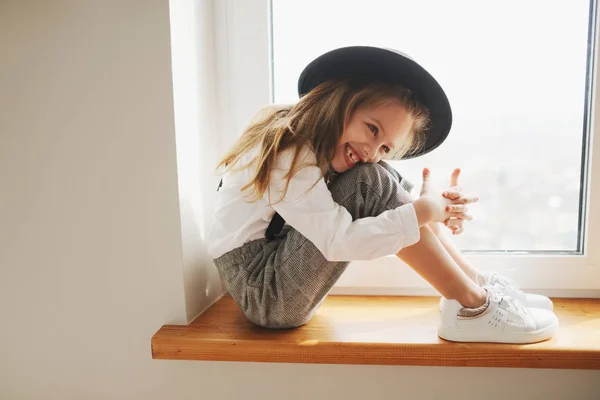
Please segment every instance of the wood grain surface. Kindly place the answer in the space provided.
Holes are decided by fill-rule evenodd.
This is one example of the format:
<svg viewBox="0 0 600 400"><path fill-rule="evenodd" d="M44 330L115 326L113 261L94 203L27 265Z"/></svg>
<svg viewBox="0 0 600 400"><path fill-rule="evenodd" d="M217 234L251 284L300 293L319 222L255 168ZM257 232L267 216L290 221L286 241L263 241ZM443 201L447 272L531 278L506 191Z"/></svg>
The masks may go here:
<svg viewBox="0 0 600 400"><path fill-rule="evenodd" d="M269 330L254 325L247 320L230 297L226 295L188 326L165 325L152 337L152 356L156 359L308 363L437 366L515 367L528 368L600 369L600 299L554 299L556 312L562 325L554 339L535 344L517 345L475 343L453 343L442 340L435 334L439 318L439 297L328 296L313 319L305 326L288 330Z"/></svg>

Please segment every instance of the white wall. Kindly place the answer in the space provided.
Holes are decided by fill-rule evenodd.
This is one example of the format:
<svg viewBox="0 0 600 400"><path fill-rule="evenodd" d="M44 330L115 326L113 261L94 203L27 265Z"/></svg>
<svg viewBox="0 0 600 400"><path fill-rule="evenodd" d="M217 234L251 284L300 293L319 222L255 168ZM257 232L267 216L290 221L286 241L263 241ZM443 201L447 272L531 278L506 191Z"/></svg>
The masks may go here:
<svg viewBox="0 0 600 400"><path fill-rule="evenodd" d="M214 38L213 5L211 1L182 0L170 0L171 46L178 173L180 213L182 244L184 287L187 319L189 323L208 306L218 299L224 291L215 267L204 243L213 220L214 198L219 179L215 174L211 174L218 162L220 140L218 133L220 96L217 84L218 61Z"/></svg>
<svg viewBox="0 0 600 400"><path fill-rule="evenodd" d="M503 399L511 395L519 399L597 399L600 392L600 371L570 371L293 365L165 361L151 360L150 337L163 324L187 320L179 206L171 71L168 0L39 1L3 0L0 7L0 399L241 399L368 398L463 399L472 398ZM206 183L213 179L206 170L202 175Z"/></svg>

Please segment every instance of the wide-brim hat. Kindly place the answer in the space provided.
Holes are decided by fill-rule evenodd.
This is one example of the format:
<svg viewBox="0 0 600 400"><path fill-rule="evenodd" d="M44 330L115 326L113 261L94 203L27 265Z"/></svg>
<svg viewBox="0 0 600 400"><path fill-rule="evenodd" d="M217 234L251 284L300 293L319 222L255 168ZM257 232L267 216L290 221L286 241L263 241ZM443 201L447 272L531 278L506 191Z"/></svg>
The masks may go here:
<svg viewBox="0 0 600 400"><path fill-rule="evenodd" d="M430 112L430 123L426 132L426 140L423 146L415 152L408 154L403 158L413 158L430 152L442 144L448 135L452 124L452 113L448 98L440 85L429 72L410 57L396 50L366 46L352 46L332 50L320 56L309 63L301 73L298 83L299 96L302 97L320 84L333 78L342 77L354 77L368 81L380 81L400 84L412 92L416 100L423 104Z"/></svg>

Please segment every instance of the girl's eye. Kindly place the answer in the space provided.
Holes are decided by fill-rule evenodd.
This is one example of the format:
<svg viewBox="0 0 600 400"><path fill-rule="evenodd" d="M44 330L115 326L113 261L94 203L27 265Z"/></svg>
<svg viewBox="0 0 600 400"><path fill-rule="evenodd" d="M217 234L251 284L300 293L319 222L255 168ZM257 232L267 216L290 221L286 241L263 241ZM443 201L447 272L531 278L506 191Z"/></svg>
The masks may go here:
<svg viewBox="0 0 600 400"><path fill-rule="evenodd" d="M390 148L389 147L384 145L383 148L383 149L386 154L390 152Z"/></svg>
<svg viewBox="0 0 600 400"><path fill-rule="evenodd" d="M371 124L367 123L368 128L369 128L372 132L376 137L378 135L379 131L377 127Z"/></svg>

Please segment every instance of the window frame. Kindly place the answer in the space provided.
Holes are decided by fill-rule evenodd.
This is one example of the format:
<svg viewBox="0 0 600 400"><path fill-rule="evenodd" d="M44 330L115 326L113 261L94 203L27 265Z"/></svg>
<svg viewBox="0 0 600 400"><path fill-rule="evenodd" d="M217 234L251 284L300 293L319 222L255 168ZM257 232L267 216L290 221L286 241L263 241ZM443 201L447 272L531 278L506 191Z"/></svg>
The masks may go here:
<svg viewBox="0 0 600 400"><path fill-rule="evenodd" d="M597 106L598 91L597 78L600 68L597 58L597 45L592 47L591 64L592 72L587 74L591 105L587 118L589 151L583 155L588 167L582 181L587 184L587 191L583 190L583 233L582 254L529 254L513 252L467 253L466 257L483 271L496 271L519 282L522 287L532 291L555 296L569 296L600 297L600 206L600 152L600 140L594 140L594 133L600 129L600 110ZM272 99L272 41L270 0L226 0L215 4L217 14L216 29L223 35L217 47L217 53L226 60L226 66L219 79L221 103L221 151L237 138L254 115ZM352 262L334 288L334 293L361 294L436 294L429 284L394 255L370 261ZM598 19L598 10L593 6L590 20L596 28ZM598 43L598 29L593 29L594 43Z"/></svg>

